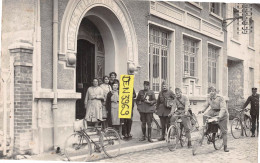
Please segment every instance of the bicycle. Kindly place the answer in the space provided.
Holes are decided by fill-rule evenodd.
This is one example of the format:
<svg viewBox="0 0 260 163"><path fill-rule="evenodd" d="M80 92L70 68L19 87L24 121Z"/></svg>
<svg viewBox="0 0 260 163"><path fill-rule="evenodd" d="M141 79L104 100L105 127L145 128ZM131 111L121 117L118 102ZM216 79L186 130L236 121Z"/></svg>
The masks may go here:
<svg viewBox="0 0 260 163"><path fill-rule="evenodd" d="M168 147L170 151L174 151L177 147L178 143L180 142L181 147L185 146L183 145L188 143L187 142L186 132L182 123L182 121L181 117L192 117L189 115L173 115L178 118L174 124L170 126L167 133L167 137L166 141L167 143L167 147Z"/></svg>
<svg viewBox="0 0 260 163"><path fill-rule="evenodd" d="M236 139L238 139L242 136L244 136L244 132L247 137L250 136L251 130L251 119L250 115L249 115L245 113L246 111L247 113L248 109L242 110L234 109L238 112L239 112L238 116L232 120L231 127L231 132L232 136Z"/></svg>
<svg viewBox="0 0 260 163"><path fill-rule="evenodd" d="M75 132L67 138L65 143L64 152L66 156L69 161L85 161L90 160L92 152L92 143L94 146L94 152L101 152L100 148L101 149L102 149L107 156L111 158L114 157L118 156L120 152L120 145L121 147L120 137L117 131L111 128L107 128L103 130L97 127L93 127L97 132L97 134L93 134L91 135L87 133L87 124L85 119L81 122L83 123L83 127L75 127L75 124L74 126L74 130ZM94 135L100 136L97 138L93 138L93 139L89 136L96 136Z"/></svg>
<svg viewBox="0 0 260 163"><path fill-rule="evenodd" d="M152 120L151 126L153 130L153 132L151 133L156 133L156 135L160 135L162 127L161 129L161 127L159 123L155 118L153 115ZM155 129L155 132L154 131Z"/></svg>
<svg viewBox="0 0 260 163"><path fill-rule="evenodd" d="M198 123L196 115L193 113L192 112L190 109L189 112L191 116L190 117L192 128L191 127L191 132L198 131L199 129L199 123Z"/></svg>
<svg viewBox="0 0 260 163"><path fill-rule="evenodd" d="M201 138L196 140L193 146L192 150L192 154L195 155L199 147L202 146L205 135L207 138L207 144L208 144L212 143L216 151L222 148L223 144L223 139L221 130L219 128L219 123L217 118L216 117L206 116L207 118L205 123L202 129Z"/></svg>

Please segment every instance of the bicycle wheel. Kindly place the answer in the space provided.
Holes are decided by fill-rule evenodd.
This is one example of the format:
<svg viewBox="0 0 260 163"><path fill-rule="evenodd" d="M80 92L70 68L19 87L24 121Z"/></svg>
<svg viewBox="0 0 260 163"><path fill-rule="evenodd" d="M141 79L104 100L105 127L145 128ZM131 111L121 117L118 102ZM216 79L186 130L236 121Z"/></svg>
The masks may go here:
<svg viewBox="0 0 260 163"><path fill-rule="evenodd" d="M248 138L248 136L251 136L252 132L251 134L251 129L252 125L251 120L249 117L245 117L244 124L245 134Z"/></svg>
<svg viewBox="0 0 260 163"><path fill-rule="evenodd" d="M236 139L240 138L240 137L242 133L242 129L241 124L239 118L235 118L235 120L234 118L231 124L231 132L232 136Z"/></svg>
<svg viewBox="0 0 260 163"><path fill-rule="evenodd" d="M83 135L79 133L74 133L67 138L65 143L64 152L69 161L86 161L90 159L90 154L91 156L92 152L91 144L88 138L87 138Z"/></svg>
<svg viewBox="0 0 260 163"><path fill-rule="evenodd" d="M218 150L222 148L223 144L223 138L222 133L220 129L219 128L217 133L213 133L212 136L213 145L216 150Z"/></svg>
<svg viewBox="0 0 260 163"><path fill-rule="evenodd" d="M182 126L180 130L180 141L181 147L184 147L187 143L188 139L187 139L185 130L183 126Z"/></svg>
<svg viewBox="0 0 260 163"><path fill-rule="evenodd" d="M176 148L179 140L178 137L178 133L179 135L177 127L175 125L171 125L168 130L167 137L166 142L167 140L167 145L170 151L174 151Z"/></svg>
<svg viewBox="0 0 260 163"><path fill-rule="evenodd" d="M100 136L100 142L103 150L106 155L111 158L114 157L118 156L120 153L121 142L120 141L120 137L118 133L118 132L113 129L106 129Z"/></svg>
<svg viewBox="0 0 260 163"><path fill-rule="evenodd" d="M192 140L193 143L192 148L192 154L195 155L196 155L197 152L198 154L198 149L202 146L205 135L206 129L206 127L203 127L202 130L196 132L196 135L193 135L192 138L193 142Z"/></svg>
<svg viewBox="0 0 260 163"><path fill-rule="evenodd" d="M161 128L158 122L153 118L151 125L152 130L152 134L156 136L154 137L159 137L161 132Z"/></svg>

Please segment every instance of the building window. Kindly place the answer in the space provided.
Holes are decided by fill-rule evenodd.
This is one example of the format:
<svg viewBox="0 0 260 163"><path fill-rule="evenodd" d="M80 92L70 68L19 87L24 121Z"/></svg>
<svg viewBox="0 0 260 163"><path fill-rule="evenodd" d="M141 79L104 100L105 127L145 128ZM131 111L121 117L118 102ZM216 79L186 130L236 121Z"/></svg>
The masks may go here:
<svg viewBox="0 0 260 163"><path fill-rule="evenodd" d="M216 88L217 74L217 60L219 53L219 48L211 45L209 45L208 48L208 80L209 86L215 86Z"/></svg>
<svg viewBox="0 0 260 163"><path fill-rule="evenodd" d="M249 30L249 46L254 47L254 22L251 18L249 21L250 32Z"/></svg>
<svg viewBox="0 0 260 163"><path fill-rule="evenodd" d="M233 38L237 40L239 39L239 32L238 34L239 30L239 26L238 22L239 24L239 19L236 19L233 23ZM234 17L239 17L239 13L238 9L234 8L233 9L233 17L236 18Z"/></svg>
<svg viewBox="0 0 260 163"><path fill-rule="evenodd" d="M221 12L220 13L221 10L220 9L221 3L210 3L210 11L215 14L221 16L220 14Z"/></svg>
<svg viewBox="0 0 260 163"><path fill-rule="evenodd" d="M198 41L194 39L188 37L184 37L183 39L184 43L183 45L184 49L184 76L191 76L195 77L197 72L196 71L197 58L198 46Z"/></svg>
<svg viewBox="0 0 260 163"><path fill-rule="evenodd" d="M161 84L164 80L168 83L169 78L168 71L169 47L169 41L170 43L169 37L169 33L159 28L154 27L150 27L149 46L150 44L149 51L149 75L152 87L152 90L159 92L161 89Z"/></svg>

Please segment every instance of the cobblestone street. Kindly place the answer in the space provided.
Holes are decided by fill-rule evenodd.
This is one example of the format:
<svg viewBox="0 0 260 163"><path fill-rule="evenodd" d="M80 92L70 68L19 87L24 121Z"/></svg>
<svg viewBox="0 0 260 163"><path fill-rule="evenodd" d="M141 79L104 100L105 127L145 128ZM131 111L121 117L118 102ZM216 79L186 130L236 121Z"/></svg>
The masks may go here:
<svg viewBox="0 0 260 163"><path fill-rule="evenodd" d="M222 149L218 151L215 150L212 144L208 145L206 141L203 142L205 148L200 148L197 155L193 156L192 154L192 150L187 148L188 147L179 148L173 152L169 151L167 147L159 148L151 150L148 150L140 152L123 155L116 158L110 159L98 160L101 162L136 162L140 163L149 162L156 162L160 163L165 162L216 162L243 162L258 163L258 139L249 137L243 137L239 139L234 139L229 133L228 141L228 145L230 152L226 153Z"/></svg>

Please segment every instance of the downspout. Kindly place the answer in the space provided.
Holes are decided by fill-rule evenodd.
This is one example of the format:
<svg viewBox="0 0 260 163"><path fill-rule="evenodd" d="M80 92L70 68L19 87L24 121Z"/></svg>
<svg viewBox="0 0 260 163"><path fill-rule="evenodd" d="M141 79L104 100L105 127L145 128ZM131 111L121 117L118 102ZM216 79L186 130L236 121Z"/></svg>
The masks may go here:
<svg viewBox="0 0 260 163"><path fill-rule="evenodd" d="M37 49L36 54L37 58L36 62L37 64L36 73L37 71L36 78L36 92L39 92L41 88L41 51L41 35L40 10L40 0L37 0L37 11L36 28L36 51ZM38 153L43 153L43 137L42 139L43 132L41 120L42 120L41 117L42 112L41 111L41 99L38 99L37 102L37 123L38 141Z"/></svg>
<svg viewBox="0 0 260 163"><path fill-rule="evenodd" d="M52 108L53 110L53 121L54 129L53 134L54 148L55 150L58 146L57 145L57 139L56 139L58 135L57 134L57 125L56 121L57 117L57 108L58 110L57 103L57 72L58 54L58 0L53 0L53 90L54 96Z"/></svg>

